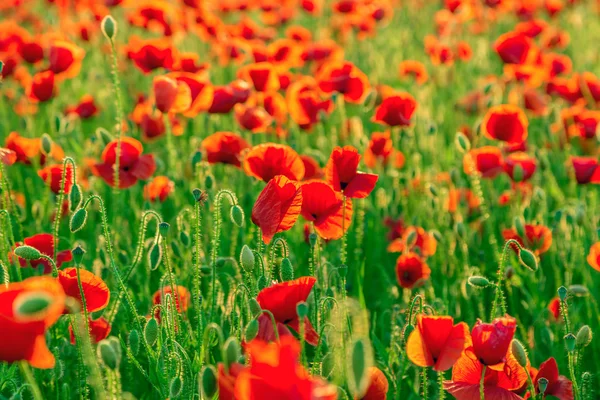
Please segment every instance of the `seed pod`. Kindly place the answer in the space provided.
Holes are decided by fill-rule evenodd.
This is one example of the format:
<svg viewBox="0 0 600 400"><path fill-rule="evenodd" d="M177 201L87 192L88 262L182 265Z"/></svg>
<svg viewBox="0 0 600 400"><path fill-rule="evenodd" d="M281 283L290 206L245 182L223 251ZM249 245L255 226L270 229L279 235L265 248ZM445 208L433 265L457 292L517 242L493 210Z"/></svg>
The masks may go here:
<svg viewBox="0 0 600 400"><path fill-rule="evenodd" d="M152 247L149 254L149 261L150 269L153 271L157 269L161 262L162 258L162 249L159 243L155 243Z"/></svg>
<svg viewBox="0 0 600 400"><path fill-rule="evenodd" d="M180 241L183 245L186 248L190 246L191 242L189 234L186 231L182 230L179 233L179 237Z"/></svg>
<svg viewBox="0 0 600 400"><path fill-rule="evenodd" d="M82 198L83 200L82 196L81 187L77 184L73 184L69 193L69 209L74 212L77 208L81 206Z"/></svg>
<svg viewBox="0 0 600 400"><path fill-rule="evenodd" d="M306 302L300 302L296 305L296 309L298 317L302 320L307 317L309 310L308 306Z"/></svg>
<svg viewBox="0 0 600 400"><path fill-rule="evenodd" d="M314 232L309 234L309 243L311 247L314 247L316 245L318 237L317 236Z"/></svg>
<svg viewBox="0 0 600 400"><path fill-rule="evenodd" d="M48 134L49 133L44 133L41 137L41 150L43 154L47 156L51 153L52 149L53 142L51 138Z"/></svg>
<svg viewBox="0 0 600 400"><path fill-rule="evenodd" d="M406 241L405 239L406 245L409 249L410 248L414 246L416 242L417 238L417 231L414 229L412 229L407 236Z"/></svg>
<svg viewBox="0 0 600 400"><path fill-rule="evenodd" d="M176 376L171 380L169 390L169 397L171 398L175 398L179 397L182 391L183 387L183 382L180 376Z"/></svg>
<svg viewBox="0 0 600 400"><path fill-rule="evenodd" d="M168 234L170 228L170 224L169 224L165 222L161 222L158 226L158 228L160 235L164 238L166 238Z"/></svg>
<svg viewBox="0 0 600 400"><path fill-rule="evenodd" d="M244 212L242 208L238 205L236 204L231 208L230 213L230 217L232 222L239 227L243 227L245 217L244 216Z"/></svg>
<svg viewBox="0 0 600 400"><path fill-rule="evenodd" d="M203 398L212 399L217 391L217 375L215 370L212 365L207 365L209 366L204 366L200 375L200 388Z"/></svg>
<svg viewBox="0 0 600 400"><path fill-rule="evenodd" d="M576 344L576 339L577 339L575 335L571 333L568 333L568 334L564 336L565 344L567 351L572 352L575 350Z"/></svg>
<svg viewBox="0 0 600 400"><path fill-rule="evenodd" d="M252 319L248 324L245 329L244 336L245 342L249 342L253 340L256 336L258 333L259 328L259 324L257 319Z"/></svg>
<svg viewBox="0 0 600 400"><path fill-rule="evenodd" d="M566 298L568 293L567 289L563 286L561 286L557 291L559 298L562 302L564 302Z"/></svg>
<svg viewBox="0 0 600 400"><path fill-rule="evenodd" d="M348 384L350 391L353 395L354 398L360 398L364 396L369 385L369 377L368 370L371 365L371 359L370 350L365 339L358 339L352 344L350 369L348 376Z"/></svg>
<svg viewBox="0 0 600 400"><path fill-rule="evenodd" d="M104 35L108 40L112 42L113 38L116 36L117 32L117 24L113 17L110 15L106 15L101 22L101 29Z"/></svg>
<svg viewBox="0 0 600 400"><path fill-rule="evenodd" d="M284 258L281 263L281 277L283 281L288 281L293 280L294 274L293 267L289 259L288 258Z"/></svg>
<svg viewBox="0 0 600 400"><path fill-rule="evenodd" d="M171 244L171 248L173 253L175 257L182 258L182 253L180 248L176 241L172 241Z"/></svg>
<svg viewBox="0 0 600 400"><path fill-rule="evenodd" d="M204 182L204 186L209 190L213 188L214 184L214 177L210 174L209 174L205 176Z"/></svg>
<svg viewBox="0 0 600 400"><path fill-rule="evenodd" d="M533 252L527 249L522 248L524 249L520 249L519 254L519 260L522 265L535 272L537 270L538 266L538 262L536 257Z"/></svg>
<svg viewBox="0 0 600 400"><path fill-rule="evenodd" d="M348 270L348 269L347 265L343 264L341 264L337 269L338 273L342 278L346 278Z"/></svg>
<svg viewBox="0 0 600 400"><path fill-rule="evenodd" d="M135 328L130 332L128 340L129 344L129 347L131 351L134 355L137 355L139 351L140 341L140 337L138 332Z"/></svg>
<svg viewBox="0 0 600 400"><path fill-rule="evenodd" d="M543 377L541 377L538 381L538 389L541 395L542 393L542 395L546 392L547 388L549 382L548 382L547 378Z"/></svg>
<svg viewBox="0 0 600 400"><path fill-rule="evenodd" d="M200 151L196 151L192 156L190 161L192 169L195 169L198 163L199 164L202 160L202 154Z"/></svg>
<svg viewBox="0 0 600 400"><path fill-rule="evenodd" d="M232 364L237 362L241 356L241 348L236 338L234 337L229 337L226 341L224 345L224 352L225 356L224 359L225 365L228 369Z"/></svg>
<svg viewBox="0 0 600 400"><path fill-rule="evenodd" d="M40 259L42 255L40 251L33 247L27 245L23 245L18 247L14 250L14 254L20 258L27 260L35 260Z"/></svg>
<svg viewBox="0 0 600 400"><path fill-rule="evenodd" d="M513 355L519 364L520 365L525 368L527 366L528 360L527 353L521 342L516 339L513 339L511 346Z"/></svg>
<svg viewBox="0 0 600 400"><path fill-rule="evenodd" d="M203 193L200 189L196 188L192 190L192 193L194 198L196 202L198 202L202 199Z"/></svg>
<svg viewBox="0 0 600 400"><path fill-rule="evenodd" d="M591 343L592 339L592 332L589 326L587 325L583 325L579 330L576 336L576 344L578 348L582 348L586 347Z"/></svg>
<svg viewBox="0 0 600 400"><path fill-rule="evenodd" d="M106 367L112 370L116 370L118 367L118 363L117 356L113 348L106 339L98 343L97 352L98 357Z"/></svg>
<svg viewBox="0 0 600 400"><path fill-rule="evenodd" d="M255 257L253 251L246 245L245 244L242 248L240 255L240 262L242 266L247 273L251 273L254 269L255 261Z"/></svg>
<svg viewBox="0 0 600 400"><path fill-rule="evenodd" d="M147 322L144 328L144 338L149 346L152 347L156 343L158 336L158 328L159 330L158 321L154 318L150 318Z"/></svg>
<svg viewBox="0 0 600 400"><path fill-rule="evenodd" d="M472 276L470 277L469 277L467 283L471 286L479 288L484 288L489 287L490 283L488 279L482 276Z"/></svg>
<svg viewBox="0 0 600 400"><path fill-rule="evenodd" d="M72 253L74 261L78 265L80 264L85 253L85 250L79 245L73 249L71 253Z"/></svg>
<svg viewBox="0 0 600 400"><path fill-rule="evenodd" d="M85 225L87 218L87 212L85 208L80 208L75 212L71 218L70 223L70 230L73 234L74 233L82 229Z"/></svg>

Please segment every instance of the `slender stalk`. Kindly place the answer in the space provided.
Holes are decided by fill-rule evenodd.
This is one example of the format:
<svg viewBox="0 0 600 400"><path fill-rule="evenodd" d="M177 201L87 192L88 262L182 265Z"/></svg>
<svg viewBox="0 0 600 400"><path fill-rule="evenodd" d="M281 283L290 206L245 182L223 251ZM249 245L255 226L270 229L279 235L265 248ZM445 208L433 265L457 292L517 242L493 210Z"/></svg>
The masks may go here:
<svg viewBox="0 0 600 400"><path fill-rule="evenodd" d="M19 367L23 376L24 376L25 380L30 387L32 391L32 393L34 400L44 400L43 396L30 368L28 363L26 361L22 361L19 363Z"/></svg>
<svg viewBox="0 0 600 400"><path fill-rule="evenodd" d="M485 375L487 367L486 365L483 365L480 381L479 387L480 395L480 400L484 400L485 398L485 391L484 387Z"/></svg>

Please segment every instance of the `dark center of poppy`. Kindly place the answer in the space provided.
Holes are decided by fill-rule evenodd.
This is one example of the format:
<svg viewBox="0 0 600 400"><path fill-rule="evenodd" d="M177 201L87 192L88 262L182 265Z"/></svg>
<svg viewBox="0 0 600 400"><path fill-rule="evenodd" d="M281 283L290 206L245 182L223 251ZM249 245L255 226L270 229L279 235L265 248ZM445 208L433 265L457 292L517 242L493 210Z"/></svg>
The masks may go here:
<svg viewBox="0 0 600 400"><path fill-rule="evenodd" d="M340 188L343 190L345 190L348 185L348 182L340 182Z"/></svg>

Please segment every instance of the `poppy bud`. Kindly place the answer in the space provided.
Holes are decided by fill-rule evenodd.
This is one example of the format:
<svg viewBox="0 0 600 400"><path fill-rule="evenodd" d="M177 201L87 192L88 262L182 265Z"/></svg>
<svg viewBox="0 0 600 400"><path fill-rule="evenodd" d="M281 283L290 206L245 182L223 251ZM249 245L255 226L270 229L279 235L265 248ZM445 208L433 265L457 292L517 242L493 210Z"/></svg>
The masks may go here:
<svg viewBox="0 0 600 400"><path fill-rule="evenodd" d="M352 346L351 355L350 372L348 375L348 380L349 388L355 399L356 398L360 398L364 396L369 384L369 377L368 370L370 366L370 357L368 345L364 339L357 339Z"/></svg>
<svg viewBox="0 0 600 400"><path fill-rule="evenodd" d="M257 319L253 319L246 327L244 334L244 338L246 342L250 342L251 341L255 338L258 333L259 328L259 324Z"/></svg>
<svg viewBox="0 0 600 400"><path fill-rule="evenodd" d="M586 297L589 295L589 291L586 286L580 285L572 285L569 287L569 291L578 297Z"/></svg>
<svg viewBox="0 0 600 400"><path fill-rule="evenodd" d="M514 218L513 226L514 224L515 228L515 229L517 233L520 237L526 237L526 234L524 226L523 218L519 216L518 216Z"/></svg>
<svg viewBox="0 0 600 400"><path fill-rule="evenodd" d="M435 186L436 185L430 184L428 187L429 191L434 198L437 198L438 196L438 192Z"/></svg>
<svg viewBox="0 0 600 400"><path fill-rule="evenodd" d="M203 193L200 189L196 188L194 189L193 189L192 193L196 202L200 202L202 198L203 194Z"/></svg>
<svg viewBox="0 0 600 400"><path fill-rule="evenodd" d="M417 238L417 231L414 229L412 229L408 234L406 240L406 246L409 248L413 247L415 245Z"/></svg>
<svg viewBox="0 0 600 400"><path fill-rule="evenodd" d="M574 221L574 218L571 212L567 212L566 215L566 221L568 225L573 225Z"/></svg>
<svg viewBox="0 0 600 400"><path fill-rule="evenodd" d="M538 380L538 389L541 395L542 393L542 396L545 392L549 383L547 379L548 378L542 377Z"/></svg>
<svg viewBox="0 0 600 400"><path fill-rule="evenodd" d="M206 188L210 190L211 189L213 188L214 184L214 178L211 174L207 174L205 177L204 183Z"/></svg>
<svg viewBox="0 0 600 400"><path fill-rule="evenodd" d="M179 238L181 242L185 247L189 247L191 243L189 234L186 231L182 230L179 234Z"/></svg>
<svg viewBox="0 0 600 400"><path fill-rule="evenodd" d="M289 281L293 279L294 275L293 267L289 259L288 258L284 258L281 263L281 277L283 281Z"/></svg>
<svg viewBox="0 0 600 400"><path fill-rule="evenodd" d="M237 362L241 355L241 349L239 343L235 337L229 337L226 341L224 345L224 355L225 353L224 362L228 370L230 365Z"/></svg>
<svg viewBox="0 0 600 400"><path fill-rule="evenodd" d="M519 254L519 260L522 265L526 267L532 271L536 271L538 267L538 262L536 257L533 252L527 249L520 249Z"/></svg>
<svg viewBox="0 0 600 400"><path fill-rule="evenodd" d="M317 240L317 236L314 232L309 235L309 243L311 247L314 247L316 244Z"/></svg>
<svg viewBox="0 0 600 400"><path fill-rule="evenodd" d="M97 353L98 357L106 367L112 370L116 370L118 367L118 359L116 353L111 345L108 340L104 339L98 345L97 349Z"/></svg>
<svg viewBox="0 0 600 400"><path fill-rule="evenodd" d="M243 227L245 217L244 216L244 212L242 208L238 205L236 204L231 208L230 213L230 217L233 223L239 227Z"/></svg>
<svg viewBox="0 0 600 400"><path fill-rule="evenodd" d="M51 153L52 149L53 142L50 136L46 133L44 133L41 137L41 150L43 154L47 156Z"/></svg>
<svg viewBox="0 0 600 400"><path fill-rule="evenodd" d="M307 306L306 302L299 302L296 306L296 308L297 314L300 319L303 319L307 317L309 309L308 308L308 304Z"/></svg>
<svg viewBox="0 0 600 400"><path fill-rule="evenodd" d="M565 343L567 351L572 352L575 350L576 345L576 341L577 339L575 335L571 333L568 333L568 334L564 336Z"/></svg>
<svg viewBox="0 0 600 400"><path fill-rule="evenodd" d="M97 128L95 132L102 145L105 146L107 145L114 140L113 136L104 128L100 127L98 128Z"/></svg>
<svg viewBox="0 0 600 400"><path fill-rule="evenodd" d="M555 212L554 217L554 223L557 224L562 220L563 214L563 210L559 210Z"/></svg>
<svg viewBox="0 0 600 400"><path fill-rule="evenodd" d="M14 303L14 311L17 316L25 317L34 315L39 313L46 309L51 303L52 298L46 294L42 292L31 292L20 296Z"/></svg>
<svg viewBox="0 0 600 400"><path fill-rule="evenodd" d="M217 375L215 370L213 366L209 365L208 366L204 366L200 375L200 389L203 398L212 399L217 391Z"/></svg>
<svg viewBox="0 0 600 400"><path fill-rule="evenodd" d="M472 276L468 278L468 284L474 287L480 288L484 288L489 287L490 283L488 279L482 276Z"/></svg>
<svg viewBox="0 0 600 400"><path fill-rule="evenodd" d="M246 245L245 244L242 248L240 255L240 262L242 266L246 272L251 273L254 269L255 262L255 258L254 254L250 248Z"/></svg>
<svg viewBox="0 0 600 400"><path fill-rule="evenodd" d="M69 209L72 211L76 210L81 205L82 197L81 189L79 185L77 184L73 184L69 193Z"/></svg>
<svg viewBox="0 0 600 400"><path fill-rule="evenodd" d="M169 224L165 222L161 222L158 227L160 235L164 238L166 238L168 234L170 226Z"/></svg>
<svg viewBox="0 0 600 400"><path fill-rule="evenodd" d="M562 302L564 302L567 296L568 291L567 290L564 286L561 286L557 291L559 298Z"/></svg>
<svg viewBox="0 0 600 400"><path fill-rule="evenodd" d="M73 249L71 253L76 264L78 265L80 264L85 253L85 250L79 245Z"/></svg>
<svg viewBox="0 0 600 400"><path fill-rule="evenodd" d="M434 135L437 131L437 127L435 123L431 122L429 125L428 133L431 135Z"/></svg>
<svg viewBox="0 0 600 400"><path fill-rule="evenodd" d="M171 246L173 253L175 257L182 258L182 254L179 245L178 246L177 242L173 241L171 244Z"/></svg>
<svg viewBox="0 0 600 400"><path fill-rule="evenodd" d="M256 318L261 314L262 310L262 309L257 300L255 299L250 299L249 302L249 306L251 314L254 318Z"/></svg>
<svg viewBox="0 0 600 400"><path fill-rule="evenodd" d="M342 264L338 267L338 271L339 275L343 278L346 278L348 269L347 265L343 264Z"/></svg>
<svg viewBox="0 0 600 400"><path fill-rule="evenodd" d="M155 243L152 247L150 251L148 260L150 268L153 271L157 269L161 262L162 258L162 251L161 246L157 243Z"/></svg>
<svg viewBox="0 0 600 400"><path fill-rule="evenodd" d="M460 172L455 168L454 168L450 170L450 176L451 180L454 185L458 185L460 182Z"/></svg>
<svg viewBox="0 0 600 400"><path fill-rule="evenodd" d="M461 132L457 132L455 139L455 143L457 148L461 153L465 153L469 151L471 147L471 145L469 139Z"/></svg>
<svg viewBox="0 0 600 400"><path fill-rule="evenodd" d="M577 347L581 348L586 347L589 345L592 340L592 332L589 326L587 325L583 325L579 330L576 336L576 343Z"/></svg>
<svg viewBox="0 0 600 400"><path fill-rule="evenodd" d="M442 238L443 240L441 233L437 230L432 230L431 233L435 239L438 243L442 242Z"/></svg>
<svg viewBox="0 0 600 400"><path fill-rule="evenodd" d="M258 278L257 284L259 291L262 290L268 286L268 282L266 276L262 275Z"/></svg>
<svg viewBox="0 0 600 400"><path fill-rule="evenodd" d="M33 247L25 245L23 245L18 247L14 250L14 254L20 258L27 260L35 260L40 259L42 255L40 251Z"/></svg>
<svg viewBox="0 0 600 400"><path fill-rule="evenodd" d="M155 344L158 337L158 321L154 318L150 318L147 322L144 328L144 338L149 346L151 347Z"/></svg>
<svg viewBox="0 0 600 400"><path fill-rule="evenodd" d="M71 218L70 223L70 230L73 234L74 233L82 229L85 225L87 218L87 212L85 208L80 208L75 212Z"/></svg>
<svg viewBox="0 0 600 400"><path fill-rule="evenodd" d="M130 351L135 355L139 352L140 340L139 334L137 330L133 329L130 333L128 339Z"/></svg>
<svg viewBox="0 0 600 400"><path fill-rule="evenodd" d="M462 240L466 240L467 238L467 234L466 229L464 223L460 222L459 221L456 225L456 230L458 235Z"/></svg>
<svg viewBox="0 0 600 400"><path fill-rule="evenodd" d="M112 42L113 38L116 36L117 30L117 24L113 17L110 15L106 15L101 22L101 29L103 33L108 40Z"/></svg>
<svg viewBox="0 0 600 400"><path fill-rule="evenodd" d="M200 151L196 151L192 156L191 161L191 165L194 170L198 164L202 161L202 154Z"/></svg>
<svg viewBox="0 0 600 400"><path fill-rule="evenodd" d="M511 346L513 355L519 364L520 365L525 368L527 366L528 360L527 354L521 342L516 339L513 339L512 344Z"/></svg>
<svg viewBox="0 0 600 400"><path fill-rule="evenodd" d="M175 376L171 381L169 389L169 398L175 398L179 396L180 395L183 388L183 382L180 376Z"/></svg>
<svg viewBox="0 0 600 400"><path fill-rule="evenodd" d="M523 180L524 176L524 171L522 166L520 165L522 164L516 164L513 169L513 172L512 177L515 182L520 182Z"/></svg>

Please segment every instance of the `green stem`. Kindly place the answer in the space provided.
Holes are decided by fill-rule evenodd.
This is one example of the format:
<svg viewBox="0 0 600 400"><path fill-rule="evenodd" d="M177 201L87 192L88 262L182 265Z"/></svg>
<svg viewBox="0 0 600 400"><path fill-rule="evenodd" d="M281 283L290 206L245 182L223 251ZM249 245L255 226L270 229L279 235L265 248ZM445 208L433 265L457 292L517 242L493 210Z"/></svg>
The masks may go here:
<svg viewBox="0 0 600 400"><path fill-rule="evenodd" d="M483 365L480 381L479 387L480 395L480 400L484 400L485 398L485 394L484 385L485 375L487 367L486 365Z"/></svg>
<svg viewBox="0 0 600 400"><path fill-rule="evenodd" d="M32 393L34 400L42 400L44 399L41 392L39 387L27 362L22 360L19 364L19 367L23 376L24 376L26 383L31 387Z"/></svg>

